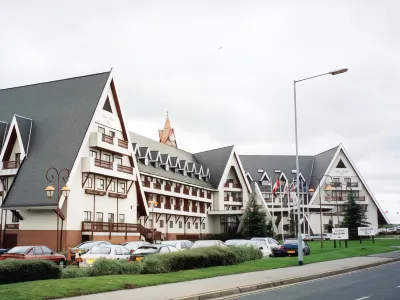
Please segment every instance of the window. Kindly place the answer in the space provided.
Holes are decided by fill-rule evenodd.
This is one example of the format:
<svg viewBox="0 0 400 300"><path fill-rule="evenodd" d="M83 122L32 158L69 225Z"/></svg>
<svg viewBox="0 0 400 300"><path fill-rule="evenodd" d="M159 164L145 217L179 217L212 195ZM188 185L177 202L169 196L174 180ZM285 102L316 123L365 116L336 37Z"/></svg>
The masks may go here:
<svg viewBox="0 0 400 300"><path fill-rule="evenodd" d="M334 179L333 177L333 182L340 182L340 178L336 177Z"/></svg>
<svg viewBox="0 0 400 300"><path fill-rule="evenodd" d="M187 225L187 229L190 229L190 222L188 222Z"/></svg>
<svg viewBox="0 0 400 300"><path fill-rule="evenodd" d="M97 152L92 150L90 150L90 157L97 158Z"/></svg>
<svg viewBox="0 0 400 300"><path fill-rule="evenodd" d="M97 212L96 215L96 221L99 222L103 222L103 213L101 212Z"/></svg>
<svg viewBox="0 0 400 300"><path fill-rule="evenodd" d="M346 167L342 160L340 159L336 167L337 168L346 168Z"/></svg>
<svg viewBox="0 0 400 300"><path fill-rule="evenodd" d="M47 247L46 246L42 246L42 250L44 255L52 255L53 251Z"/></svg>
<svg viewBox="0 0 400 300"><path fill-rule="evenodd" d="M120 189L122 194L125 194L125 183L121 183L120 185Z"/></svg>
<svg viewBox="0 0 400 300"><path fill-rule="evenodd" d="M328 224L324 224L324 233L328 233L329 231L329 225Z"/></svg>
<svg viewBox="0 0 400 300"><path fill-rule="evenodd" d="M160 228L164 228L164 220L160 220Z"/></svg>
<svg viewBox="0 0 400 300"><path fill-rule="evenodd" d="M89 178L88 176L86 186L89 188L93 188L93 180L90 176Z"/></svg>
<svg viewBox="0 0 400 300"><path fill-rule="evenodd" d="M112 213L108 213L108 221L109 223L113 223L114 221L114 214Z"/></svg>
<svg viewBox="0 0 400 300"><path fill-rule="evenodd" d="M115 161L118 165L122 165L122 158L120 157L115 157L114 161L115 159Z"/></svg>
<svg viewBox="0 0 400 300"><path fill-rule="evenodd" d="M108 112L112 113L112 110L110 102L108 97L107 97L105 102L103 106L103 110L107 111Z"/></svg>
<svg viewBox="0 0 400 300"><path fill-rule="evenodd" d="M33 250L33 254L36 255L43 255L43 251L42 251L41 247L34 247Z"/></svg>
<svg viewBox="0 0 400 300"><path fill-rule="evenodd" d="M122 255L122 252L120 247L116 247L115 250L115 254L118 255Z"/></svg>
<svg viewBox="0 0 400 300"><path fill-rule="evenodd" d="M125 223L125 215L123 214L119 214L119 223Z"/></svg>
<svg viewBox="0 0 400 300"><path fill-rule="evenodd" d="M91 211L84 211L84 221L91 221Z"/></svg>
<svg viewBox="0 0 400 300"><path fill-rule="evenodd" d="M111 155L107 154L104 154L103 157L104 157L104 161L111 162Z"/></svg>
<svg viewBox="0 0 400 300"><path fill-rule="evenodd" d="M13 213L12 216L12 222L14 223L18 223L19 221L19 220Z"/></svg>
<svg viewBox="0 0 400 300"><path fill-rule="evenodd" d="M197 225L199 225L196 221L195 225L195 229L198 229L199 226Z"/></svg>
<svg viewBox="0 0 400 300"><path fill-rule="evenodd" d="M179 227L181 230L182 226L182 221L179 221Z"/></svg>
<svg viewBox="0 0 400 300"><path fill-rule="evenodd" d="M104 179L99 179L99 188L97 189L102 190L104 190L104 186L105 182Z"/></svg>
<svg viewBox="0 0 400 300"><path fill-rule="evenodd" d="M170 221L169 224L169 228L173 228L173 221Z"/></svg>
<svg viewBox="0 0 400 300"><path fill-rule="evenodd" d="M205 229L205 223L202 224L202 229Z"/></svg>
<svg viewBox="0 0 400 300"><path fill-rule="evenodd" d="M114 137L115 137L115 132L110 130L109 132L109 136Z"/></svg>
<svg viewBox="0 0 400 300"><path fill-rule="evenodd" d="M99 125L98 130L99 132L103 134L105 134L105 128L104 128L100 126Z"/></svg>
<svg viewBox="0 0 400 300"><path fill-rule="evenodd" d="M269 184L267 180L264 180L261 182L262 186L267 186Z"/></svg>
<svg viewBox="0 0 400 300"><path fill-rule="evenodd" d="M123 255L130 255L130 254L129 250L123 247L120 249L122 249Z"/></svg>
<svg viewBox="0 0 400 300"><path fill-rule="evenodd" d="M351 178L344 178L344 182L347 183L351 183Z"/></svg>
<svg viewBox="0 0 400 300"><path fill-rule="evenodd" d="M113 180L110 184L110 190L111 192L115 192L115 183Z"/></svg>

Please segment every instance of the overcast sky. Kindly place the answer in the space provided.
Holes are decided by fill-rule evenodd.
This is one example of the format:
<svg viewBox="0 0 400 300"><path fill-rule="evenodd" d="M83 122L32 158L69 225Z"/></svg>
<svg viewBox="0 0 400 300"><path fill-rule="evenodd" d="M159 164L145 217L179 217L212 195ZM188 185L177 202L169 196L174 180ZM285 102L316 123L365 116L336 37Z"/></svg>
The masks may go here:
<svg viewBox="0 0 400 300"><path fill-rule="evenodd" d="M323 77L298 84L299 154L316 154L342 143L353 159L392 222L400 222L400 201L398 189L400 179L398 126L399 122L400 42L399 1L265 1L204 1L9 1L2 3L0 11L0 59L1 63L0 84L1 88L82 75L114 69L117 89L130 130L157 139L168 110L180 148L194 152L234 144L241 154L294 154L293 80L302 78L344 67L349 68L349 73Z"/></svg>

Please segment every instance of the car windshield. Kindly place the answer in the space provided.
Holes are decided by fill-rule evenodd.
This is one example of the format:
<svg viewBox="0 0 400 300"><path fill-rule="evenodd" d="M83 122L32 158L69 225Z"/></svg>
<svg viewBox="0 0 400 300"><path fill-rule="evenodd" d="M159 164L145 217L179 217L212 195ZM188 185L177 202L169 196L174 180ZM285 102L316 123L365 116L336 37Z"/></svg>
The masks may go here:
<svg viewBox="0 0 400 300"><path fill-rule="evenodd" d="M228 246L234 246L238 244L239 243L245 242L245 240L228 240L224 243Z"/></svg>
<svg viewBox="0 0 400 300"><path fill-rule="evenodd" d="M193 244L192 248L207 247L209 247L216 246L218 242L216 241L197 241Z"/></svg>
<svg viewBox="0 0 400 300"><path fill-rule="evenodd" d="M286 240L285 239L284 244L298 244L298 240Z"/></svg>
<svg viewBox="0 0 400 300"><path fill-rule="evenodd" d="M95 243L84 243L86 244L82 244L76 248L85 249L90 249L95 245L97 244Z"/></svg>
<svg viewBox="0 0 400 300"><path fill-rule="evenodd" d="M28 247L24 246L26 247L15 247L8 251L7 254L24 254L32 247Z"/></svg>
<svg viewBox="0 0 400 300"><path fill-rule="evenodd" d="M142 254L157 253L159 251L159 247L149 246L142 246L138 248L134 253L135 255L138 254Z"/></svg>
<svg viewBox="0 0 400 300"><path fill-rule="evenodd" d="M90 251L91 254L110 254L111 252L111 247L107 247L103 246L104 247L95 246L97 247L93 247Z"/></svg>

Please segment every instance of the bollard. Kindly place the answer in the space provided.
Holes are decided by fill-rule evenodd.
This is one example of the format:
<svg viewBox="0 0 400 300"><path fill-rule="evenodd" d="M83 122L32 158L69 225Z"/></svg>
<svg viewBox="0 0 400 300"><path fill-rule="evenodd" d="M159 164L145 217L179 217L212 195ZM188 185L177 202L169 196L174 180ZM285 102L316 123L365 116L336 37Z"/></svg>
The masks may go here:
<svg viewBox="0 0 400 300"><path fill-rule="evenodd" d="M349 247L348 246L348 242L349 241L345 240L345 248Z"/></svg>
<svg viewBox="0 0 400 300"><path fill-rule="evenodd" d="M374 244L375 243L374 236L372 236L372 243Z"/></svg>

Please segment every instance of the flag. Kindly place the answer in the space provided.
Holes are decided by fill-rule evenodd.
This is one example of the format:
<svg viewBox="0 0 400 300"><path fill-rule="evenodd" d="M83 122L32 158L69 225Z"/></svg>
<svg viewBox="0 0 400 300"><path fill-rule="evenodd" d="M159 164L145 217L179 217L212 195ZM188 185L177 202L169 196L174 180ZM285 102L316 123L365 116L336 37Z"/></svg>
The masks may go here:
<svg viewBox="0 0 400 300"><path fill-rule="evenodd" d="M274 196L279 189L280 185L280 180L278 177L273 187L272 194L273 192Z"/></svg>
<svg viewBox="0 0 400 300"><path fill-rule="evenodd" d="M289 193L289 189L288 184L286 181L284 188L284 195L287 195Z"/></svg>
<svg viewBox="0 0 400 300"><path fill-rule="evenodd" d="M296 205L297 201L296 188L297 190L297 183L292 182L292 184L290 190L290 200L294 201L293 202L293 205Z"/></svg>

